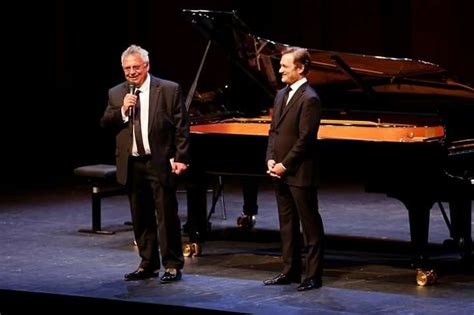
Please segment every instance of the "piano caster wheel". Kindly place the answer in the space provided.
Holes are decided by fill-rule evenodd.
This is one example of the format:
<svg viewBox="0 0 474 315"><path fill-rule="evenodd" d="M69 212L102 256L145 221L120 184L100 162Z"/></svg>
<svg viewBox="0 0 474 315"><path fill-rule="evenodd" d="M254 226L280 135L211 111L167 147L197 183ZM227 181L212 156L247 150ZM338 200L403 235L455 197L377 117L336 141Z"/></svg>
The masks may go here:
<svg viewBox="0 0 474 315"><path fill-rule="evenodd" d="M202 246L198 243L193 243L191 244L193 251L193 256L201 256L202 252Z"/></svg>
<svg viewBox="0 0 474 315"><path fill-rule="evenodd" d="M192 254L192 249L191 244L184 244L183 247L183 256L186 257L190 257Z"/></svg>
<svg viewBox="0 0 474 315"><path fill-rule="evenodd" d="M256 223L256 219L255 215L248 215L242 214L239 218L238 216L237 223L238 227L246 229L250 229L254 227Z"/></svg>
<svg viewBox="0 0 474 315"><path fill-rule="evenodd" d="M416 281L419 286L426 286L435 284L437 282L438 278L437 272L434 270L429 270L417 269L416 280Z"/></svg>
<svg viewBox="0 0 474 315"><path fill-rule="evenodd" d="M187 257L191 257L191 256L195 257L196 256L200 256L202 253L202 246L198 243L188 243L190 244L185 244L183 247L183 256Z"/></svg>

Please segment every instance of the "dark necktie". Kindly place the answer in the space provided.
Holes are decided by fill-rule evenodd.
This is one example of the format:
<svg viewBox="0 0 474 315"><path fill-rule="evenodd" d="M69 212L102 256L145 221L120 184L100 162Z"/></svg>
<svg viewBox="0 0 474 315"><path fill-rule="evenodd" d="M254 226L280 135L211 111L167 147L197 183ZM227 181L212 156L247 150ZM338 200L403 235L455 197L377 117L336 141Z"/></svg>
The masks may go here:
<svg viewBox="0 0 474 315"><path fill-rule="evenodd" d="M145 151L144 147L142 134L141 127L140 112L141 110L139 92L140 94L140 90L136 90L137 100L135 107L133 121L134 130L135 138L137 149L139 156L143 156L145 155Z"/></svg>
<svg viewBox="0 0 474 315"><path fill-rule="evenodd" d="M290 90L291 92L291 87L289 86L287 86L285 92L282 103L281 110L280 116L281 115L282 115L285 108L287 104L289 96Z"/></svg>

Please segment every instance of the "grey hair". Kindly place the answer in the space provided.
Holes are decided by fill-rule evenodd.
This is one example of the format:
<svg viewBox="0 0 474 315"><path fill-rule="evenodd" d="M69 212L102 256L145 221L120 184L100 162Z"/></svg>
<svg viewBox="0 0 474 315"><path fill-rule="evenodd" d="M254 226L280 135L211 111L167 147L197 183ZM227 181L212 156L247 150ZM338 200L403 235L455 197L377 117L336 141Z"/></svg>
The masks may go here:
<svg viewBox="0 0 474 315"><path fill-rule="evenodd" d="M123 64L125 58L130 55L134 55L138 54L145 63L149 63L149 60L148 51L144 49L137 45L131 45L122 53L121 58L121 63Z"/></svg>

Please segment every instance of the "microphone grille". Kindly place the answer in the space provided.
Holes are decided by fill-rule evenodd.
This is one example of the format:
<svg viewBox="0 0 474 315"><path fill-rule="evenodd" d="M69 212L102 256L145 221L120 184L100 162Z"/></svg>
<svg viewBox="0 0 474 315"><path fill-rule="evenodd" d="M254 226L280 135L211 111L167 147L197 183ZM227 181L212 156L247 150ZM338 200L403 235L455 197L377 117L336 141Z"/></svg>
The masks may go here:
<svg viewBox="0 0 474 315"><path fill-rule="evenodd" d="M133 94L135 93L136 85L133 83L129 82L128 85L129 91L132 95Z"/></svg>

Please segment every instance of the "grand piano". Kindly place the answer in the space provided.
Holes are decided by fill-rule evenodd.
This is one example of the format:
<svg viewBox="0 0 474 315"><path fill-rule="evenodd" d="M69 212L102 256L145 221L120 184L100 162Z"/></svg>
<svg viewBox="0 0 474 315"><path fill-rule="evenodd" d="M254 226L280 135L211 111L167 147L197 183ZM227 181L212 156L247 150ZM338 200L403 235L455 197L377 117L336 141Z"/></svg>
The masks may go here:
<svg viewBox="0 0 474 315"><path fill-rule="evenodd" d="M323 114L318 136L319 140L322 183L345 180L363 183L366 191L386 194L401 201L407 208L414 254L419 265L426 264L430 211L435 204L440 206L450 231L451 241L455 245L463 259L472 260L471 210L474 193L474 129L471 124L474 114L474 89L458 81L438 65L423 61L308 49L312 57L308 80L322 98ZM185 17L200 30L208 41L199 69L186 101L192 121L191 130L195 174L231 174L243 176L266 176L265 154L273 97L281 86L278 73L280 53L287 45L259 37L253 34L234 12L221 12L201 10L182 10ZM202 69L214 60L206 60L210 47L223 51L230 70L227 81L213 91L204 91L197 89ZM191 189L190 217L194 216L206 206L192 199L204 189ZM449 217L444 209L442 201L449 206ZM224 67L216 67L218 72L224 71ZM194 188L200 185L196 180Z"/></svg>

